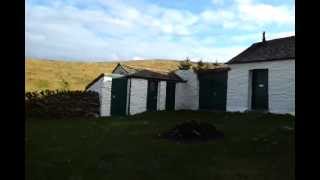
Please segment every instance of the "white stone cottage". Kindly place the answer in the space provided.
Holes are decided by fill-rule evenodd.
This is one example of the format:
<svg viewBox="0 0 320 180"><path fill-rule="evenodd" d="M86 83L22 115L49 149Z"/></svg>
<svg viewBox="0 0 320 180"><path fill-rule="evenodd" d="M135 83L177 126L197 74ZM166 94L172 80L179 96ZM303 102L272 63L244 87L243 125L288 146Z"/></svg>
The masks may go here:
<svg viewBox="0 0 320 180"><path fill-rule="evenodd" d="M227 63L231 69L228 73L227 104L227 111L263 110L264 110L274 113L288 113L295 114L295 36L265 41L264 35L262 42L255 43Z"/></svg>
<svg viewBox="0 0 320 180"><path fill-rule="evenodd" d="M99 92L100 101L100 116L123 115L132 115L148 111L175 110L208 110L231 111L253 111L253 110L284 114L289 113L294 114L295 110L295 43L294 36L267 41L263 40L262 42L255 43L247 49L227 62L227 66L221 66L203 71L195 72L192 70L179 70L172 72L163 72L129 66L122 64L118 64L111 74L102 74L89 84L87 85L86 90Z"/></svg>

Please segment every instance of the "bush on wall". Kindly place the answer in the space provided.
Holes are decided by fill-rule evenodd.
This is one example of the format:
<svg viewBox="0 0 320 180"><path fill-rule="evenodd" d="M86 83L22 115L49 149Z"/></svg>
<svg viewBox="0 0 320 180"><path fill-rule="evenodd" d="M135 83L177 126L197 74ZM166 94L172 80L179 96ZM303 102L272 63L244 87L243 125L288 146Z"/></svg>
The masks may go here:
<svg viewBox="0 0 320 180"><path fill-rule="evenodd" d="M57 91L49 90L43 90L45 91L33 92L29 92L25 93L25 101L26 113L27 117L51 117L55 118L74 117L94 117L98 116L100 104L99 99L99 94L95 92L89 91L90 92L84 91L77 91L55 90Z"/></svg>
<svg viewBox="0 0 320 180"><path fill-rule="evenodd" d="M181 70L188 70L192 67L192 63L188 57L187 56L186 60L180 62L178 68Z"/></svg>

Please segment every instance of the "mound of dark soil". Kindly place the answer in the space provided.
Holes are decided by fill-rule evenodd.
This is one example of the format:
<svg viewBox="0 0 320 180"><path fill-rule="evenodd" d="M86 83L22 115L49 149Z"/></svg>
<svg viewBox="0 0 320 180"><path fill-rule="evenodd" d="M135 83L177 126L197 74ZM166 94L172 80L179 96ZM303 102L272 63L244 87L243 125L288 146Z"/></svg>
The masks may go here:
<svg viewBox="0 0 320 180"><path fill-rule="evenodd" d="M177 125L172 129L159 135L160 137L171 140L181 142L189 142L206 141L214 139L222 138L224 136L223 133L217 130L216 127L211 124L202 122L190 121L188 121Z"/></svg>

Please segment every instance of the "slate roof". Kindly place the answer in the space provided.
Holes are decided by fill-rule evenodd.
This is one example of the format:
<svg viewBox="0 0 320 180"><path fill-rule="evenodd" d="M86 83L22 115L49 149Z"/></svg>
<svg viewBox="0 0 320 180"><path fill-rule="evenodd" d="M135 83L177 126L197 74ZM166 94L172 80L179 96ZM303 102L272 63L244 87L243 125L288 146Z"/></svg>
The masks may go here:
<svg viewBox="0 0 320 180"><path fill-rule="evenodd" d="M134 66L118 63L117 65L112 72L112 74L108 74L104 73L101 74L88 84L85 88L86 90L102 77L106 76L110 76L117 75L113 73L119 66L124 70L127 72L123 74L121 74L125 77L132 77L146 79L151 79L168 81L183 82L187 82L181 78L172 71L158 71L154 69L142 68ZM218 65L220 66L209 67L211 68L205 70L205 72L215 72L226 71L230 69L227 65Z"/></svg>
<svg viewBox="0 0 320 180"><path fill-rule="evenodd" d="M114 70L119 66L120 66L127 72L126 76L129 77L141 78L150 79L154 79L170 81L185 82L185 81L178 76L173 72L167 71L157 71L144 68L135 67L119 63Z"/></svg>
<svg viewBox="0 0 320 180"><path fill-rule="evenodd" d="M289 37L281 38L267 41L263 42L254 43L248 48L230 60L227 64L247 63L254 62L269 61L280 60L295 59L295 36L291 36Z"/></svg>

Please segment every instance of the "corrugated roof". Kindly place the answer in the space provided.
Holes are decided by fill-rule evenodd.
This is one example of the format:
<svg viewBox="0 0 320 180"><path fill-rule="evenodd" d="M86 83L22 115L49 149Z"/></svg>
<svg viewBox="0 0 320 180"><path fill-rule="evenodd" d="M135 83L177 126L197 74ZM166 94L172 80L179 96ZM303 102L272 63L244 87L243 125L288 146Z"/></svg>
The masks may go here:
<svg viewBox="0 0 320 180"><path fill-rule="evenodd" d="M265 61L282 60L291 59L295 59L295 36L291 36L289 37L281 38L267 41L263 42L254 43L248 48L230 60L227 64L245 63L256 62Z"/></svg>

